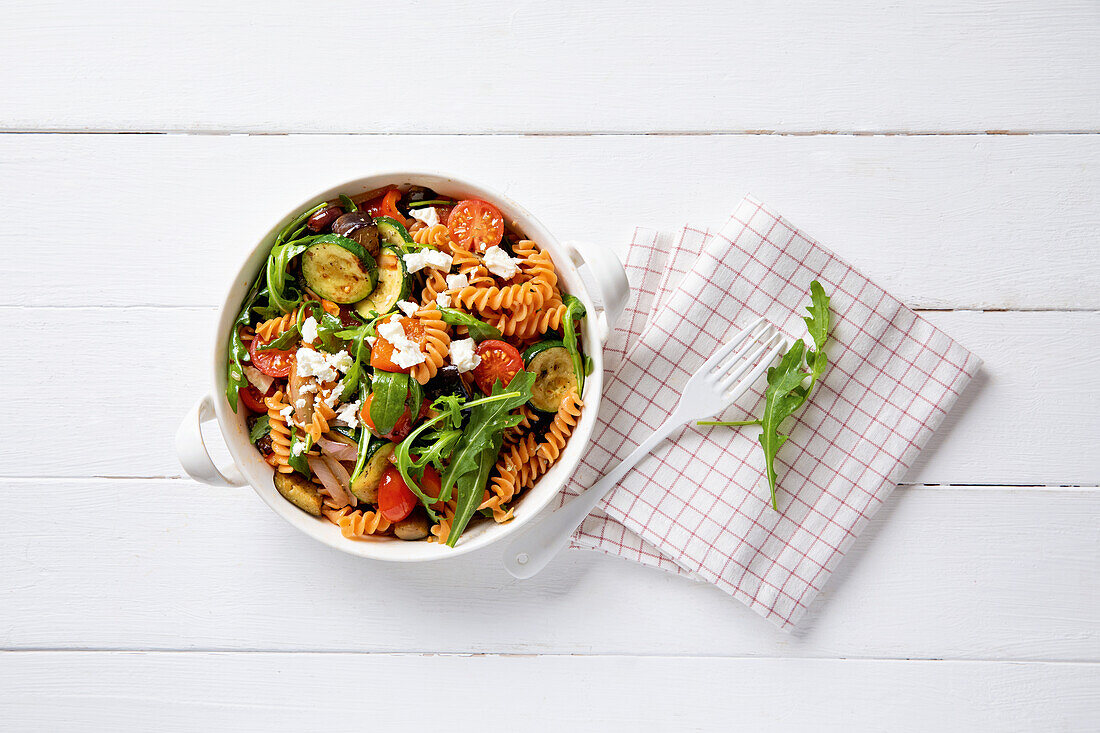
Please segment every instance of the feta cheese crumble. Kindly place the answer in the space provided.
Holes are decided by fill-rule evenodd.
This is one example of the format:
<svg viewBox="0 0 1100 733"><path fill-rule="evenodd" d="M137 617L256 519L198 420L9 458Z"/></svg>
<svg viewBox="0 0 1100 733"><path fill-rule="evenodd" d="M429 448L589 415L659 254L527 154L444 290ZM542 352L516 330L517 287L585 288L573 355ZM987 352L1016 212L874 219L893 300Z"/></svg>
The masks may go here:
<svg viewBox="0 0 1100 733"><path fill-rule="evenodd" d="M296 410L304 410L306 405L306 401L304 397L300 397L295 401L294 406Z"/></svg>
<svg viewBox="0 0 1100 733"><path fill-rule="evenodd" d="M449 255L438 250L426 248L415 252L404 254L403 257L407 270L411 274L426 268L433 268L449 272L454 259Z"/></svg>
<svg viewBox="0 0 1100 733"><path fill-rule="evenodd" d="M435 301L438 306L444 308L448 308L452 306L451 297L446 293L445 292L437 294Z"/></svg>
<svg viewBox="0 0 1100 733"><path fill-rule="evenodd" d="M422 222L428 226L433 226L441 223L436 207L424 207L409 210L409 216Z"/></svg>
<svg viewBox="0 0 1100 733"><path fill-rule="evenodd" d="M483 262L489 271L496 276L502 279L510 279L516 275L519 271L519 265L522 260L518 258L511 257L502 249L498 246L493 246L486 250L483 256Z"/></svg>
<svg viewBox="0 0 1100 733"><path fill-rule="evenodd" d="M378 335L392 345L394 349L391 359L399 368L408 368L424 362L427 358L421 351L418 343L408 338L400 322L389 322L377 325Z"/></svg>
<svg viewBox="0 0 1100 733"><path fill-rule="evenodd" d="M312 377L322 382L329 382L336 381L339 376L338 372L346 372L355 363L346 350L331 355L308 348L302 347L297 350L295 358L297 376L302 377Z"/></svg>
<svg viewBox="0 0 1100 733"><path fill-rule="evenodd" d="M395 305L407 316L413 316L419 309L419 304L409 301L400 301Z"/></svg>
<svg viewBox="0 0 1100 733"><path fill-rule="evenodd" d="M313 344L318 339L318 323L312 315L303 320L301 331L301 337L305 343Z"/></svg>
<svg viewBox="0 0 1100 733"><path fill-rule="evenodd" d="M457 274L450 274L446 275L447 286L449 290L454 290L468 287L469 283L468 276L464 273Z"/></svg>
<svg viewBox="0 0 1100 733"><path fill-rule="evenodd" d="M457 368L460 373L468 372L476 367L480 364L481 357L474 352L475 344L474 339L469 338L461 340L453 341L450 344L450 355L451 363Z"/></svg>
<svg viewBox="0 0 1100 733"><path fill-rule="evenodd" d="M358 414L361 407L361 400L356 400L355 402L345 403L337 412L335 419L336 424L342 424L350 428L356 428L358 424Z"/></svg>
<svg viewBox="0 0 1100 733"><path fill-rule="evenodd" d="M334 409L336 404L340 401L340 396L342 392L340 385L337 385L328 392L322 395L323 402L331 409Z"/></svg>

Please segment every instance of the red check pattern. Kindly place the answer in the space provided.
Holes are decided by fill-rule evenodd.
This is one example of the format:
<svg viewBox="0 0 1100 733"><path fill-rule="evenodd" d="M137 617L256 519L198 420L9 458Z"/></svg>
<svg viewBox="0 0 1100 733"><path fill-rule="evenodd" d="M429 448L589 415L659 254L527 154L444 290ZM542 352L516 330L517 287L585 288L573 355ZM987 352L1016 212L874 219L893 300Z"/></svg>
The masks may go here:
<svg viewBox="0 0 1100 733"><path fill-rule="evenodd" d="M794 337L802 337L810 281L817 278L831 297L833 326L828 347L829 367L810 401L783 426L791 436L775 460L779 477L779 513L771 509L756 430L687 427L632 470L575 534L573 546L604 551L713 583L784 629L796 624L849 547L903 475L981 364L980 360L759 202L746 198L719 233L686 226L673 243L652 231L638 229L628 254L627 271L633 288L632 302L606 349L608 380L593 441L566 494L586 488L669 416L687 379L713 351L754 318L762 315ZM740 420L760 412L764 379L721 417Z"/></svg>

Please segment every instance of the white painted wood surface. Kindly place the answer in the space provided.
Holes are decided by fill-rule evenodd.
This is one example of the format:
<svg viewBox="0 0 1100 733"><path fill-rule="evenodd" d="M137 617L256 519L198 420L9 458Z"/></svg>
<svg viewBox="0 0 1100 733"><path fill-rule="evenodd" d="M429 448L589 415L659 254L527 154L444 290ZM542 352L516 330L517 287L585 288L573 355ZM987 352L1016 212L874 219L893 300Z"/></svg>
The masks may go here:
<svg viewBox="0 0 1100 733"><path fill-rule="evenodd" d="M623 251L634 227L720 226L747 192L765 201L915 308L943 309L1100 309L1100 265L1093 253L1100 236L1100 136L676 136L197 136L9 135L0 138L0 158L9 174L0 179L0 220L12 223L0 233L2 246L23 248L30 255L11 265L0 304L59 305L52 293L37 286L35 265L60 243L71 244L69 255L52 267L52 278L66 293L64 305L217 305L246 252L289 209L337 182L362 176L364 170L441 169L484 182L523 203L562 238L588 241ZM63 200L70 215L41 227L41 201ZM581 201L593 214L579 216Z"/></svg>
<svg viewBox="0 0 1100 733"><path fill-rule="evenodd" d="M654 729L654 721L671 721L668 730L689 731L776 729L827 731L880 730L923 732L933 730L1069 730L1092 714L1100 672L1095 665L967 662L873 662L858 660L796 660L687 657L452 657L423 655L270 654L58 653L0 655L0 677L11 697L0 711L15 721L35 720L48 705L50 720L84 731L112 731L135 728L163 731L228 730L396 730L444 723L455 731L516 730L551 731L574 730L633 731ZM362 689L362 705L329 701L315 691L334 682ZM423 690L405 685L407 679L432 689L431 702L425 706ZM1042 705L1054 696L1064 703L1048 713ZM938 695L937 705L928 705L929 695ZM650 694L656 683L662 694Z"/></svg>
<svg viewBox="0 0 1100 733"><path fill-rule="evenodd" d="M6 5L0 9L0 173L0 308L8 347L0 355L5 407L0 431L0 730L285 729L431 724L452 710L455 730L1036 730L1096 730L1100 719L1100 449L1100 157L1100 6L1090 1L735 4L430 2L406 4L148 3ZM753 192L979 354L987 366L793 634L783 634L713 588L592 553L571 553L527 584L510 579L490 549L434 567L392 567L339 555L294 533L247 490L208 489L182 477L170 446L177 420L206 388L210 325L231 272L272 220L314 191L373 170L434 167L480 180L517 198L560 235L622 250L633 226L720 225L740 195ZM325 700L333 684L354 689L352 709Z"/></svg>
<svg viewBox="0 0 1100 733"><path fill-rule="evenodd" d="M553 3L474 2L366 3L356 0L331 0L321 8L267 0L148 3L126 0L109 5L47 2L10 6L0 27L0 67L13 70L0 86L6 129L271 132L525 132L902 131L1096 131L1100 109L1096 96L1100 9L1088 0L1050 2L934 0L920 3L868 2L715 3L711 2Z"/></svg>

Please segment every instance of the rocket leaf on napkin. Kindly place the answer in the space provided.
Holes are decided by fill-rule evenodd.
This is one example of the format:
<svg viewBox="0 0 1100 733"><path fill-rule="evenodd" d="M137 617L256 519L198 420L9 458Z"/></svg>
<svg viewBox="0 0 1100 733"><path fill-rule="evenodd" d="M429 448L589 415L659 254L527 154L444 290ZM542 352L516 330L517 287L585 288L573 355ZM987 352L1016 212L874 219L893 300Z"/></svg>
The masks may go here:
<svg viewBox="0 0 1100 733"><path fill-rule="evenodd" d="M820 283L816 280L811 283L811 305L806 308L810 315L803 318L815 347L808 350L802 340L796 341L775 366L768 369L764 413L759 419L744 421L699 421L698 425L725 426L759 425L763 430L758 438L763 450L773 509L778 510L776 494L777 475L774 466L774 457L790 436L779 433L779 425L794 413L808 398L827 365L827 356L824 350L830 324L829 299Z"/></svg>

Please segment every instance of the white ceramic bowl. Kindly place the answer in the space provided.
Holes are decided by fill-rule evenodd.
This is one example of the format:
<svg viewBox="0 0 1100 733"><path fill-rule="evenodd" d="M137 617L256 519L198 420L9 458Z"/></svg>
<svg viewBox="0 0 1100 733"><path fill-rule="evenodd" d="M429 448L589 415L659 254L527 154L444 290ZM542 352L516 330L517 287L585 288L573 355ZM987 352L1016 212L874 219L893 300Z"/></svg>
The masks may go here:
<svg viewBox="0 0 1100 733"><path fill-rule="evenodd" d="M241 486L247 483L282 518L306 534L334 548L363 557L400 562L430 561L453 557L494 543L517 531L550 503L576 468L590 438L599 407L603 380L602 347L612 326L625 307L630 288L620 261L605 247L560 242L533 216L510 198L479 185L438 173L418 172L390 172L353 180L315 194L293 208L257 242L234 278L221 307L210 353L211 392L198 401L181 424L175 444L181 465L193 479L212 485ZM464 533L454 549L424 541L408 542L386 537L361 541L345 539L335 525L307 514L283 499L273 486L273 470L249 442L244 409L235 415L225 397L228 334L251 284L265 262L276 233L299 212L321 200L335 199L340 192L353 196L391 184L424 186L454 198L482 198L498 206L510 224L551 254L564 290L580 298L589 312L582 331L583 346L594 362L594 371L584 384L584 413L560 458L534 486L517 500L514 520L508 523L474 522ZM207 450L199 426L214 417L235 464L226 468L216 467ZM577 268L587 266L596 292L589 292Z"/></svg>

